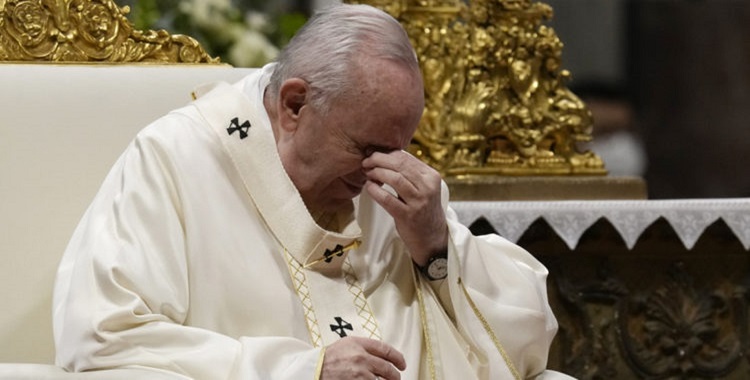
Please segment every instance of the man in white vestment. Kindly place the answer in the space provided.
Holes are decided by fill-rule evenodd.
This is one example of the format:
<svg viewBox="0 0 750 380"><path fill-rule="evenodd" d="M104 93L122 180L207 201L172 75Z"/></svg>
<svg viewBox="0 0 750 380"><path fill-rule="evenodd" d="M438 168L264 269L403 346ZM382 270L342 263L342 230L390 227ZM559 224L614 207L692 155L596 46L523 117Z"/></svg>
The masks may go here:
<svg viewBox="0 0 750 380"><path fill-rule="evenodd" d="M365 5L339 5L316 14L287 46L276 63L268 65L235 84L219 84L200 93L196 101L161 118L142 130L115 164L73 236L60 265L54 295L54 327L57 364L72 372L136 367L181 379L462 379L562 379L570 377L546 369L549 346L558 327L545 294L546 269L526 251L496 235L474 237L448 206L448 191L437 172L405 151L424 109L423 86L416 56L400 23L381 11Z"/></svg>

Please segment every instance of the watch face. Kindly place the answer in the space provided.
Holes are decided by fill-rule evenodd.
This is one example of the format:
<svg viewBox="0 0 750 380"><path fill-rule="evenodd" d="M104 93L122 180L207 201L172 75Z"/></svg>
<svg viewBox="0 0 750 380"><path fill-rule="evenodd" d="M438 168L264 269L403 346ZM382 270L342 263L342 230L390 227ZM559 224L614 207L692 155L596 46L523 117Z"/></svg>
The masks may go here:
<svg viewBox="0 0 750 380"><path fill-rule="evenodd" d="M447 271L448 262L446 258L437 258L430 263L427 268L427 275L432 279L442 279L446 277L448 270Z"/></svg>

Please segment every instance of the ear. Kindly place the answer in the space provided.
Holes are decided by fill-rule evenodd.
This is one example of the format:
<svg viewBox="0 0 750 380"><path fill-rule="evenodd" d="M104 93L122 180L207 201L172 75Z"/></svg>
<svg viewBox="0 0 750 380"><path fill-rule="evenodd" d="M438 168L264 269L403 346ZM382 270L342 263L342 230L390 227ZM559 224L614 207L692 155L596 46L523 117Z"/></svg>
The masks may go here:
<svg viewBox="0 0 750 380"><path fill-rule="evenodd" d="M298 78L291 78L282 83L279 92L279 99L281 127L289 131L295 129L299 121L301 111L307 103L310 90L308 83L302 79Z"/></svg>

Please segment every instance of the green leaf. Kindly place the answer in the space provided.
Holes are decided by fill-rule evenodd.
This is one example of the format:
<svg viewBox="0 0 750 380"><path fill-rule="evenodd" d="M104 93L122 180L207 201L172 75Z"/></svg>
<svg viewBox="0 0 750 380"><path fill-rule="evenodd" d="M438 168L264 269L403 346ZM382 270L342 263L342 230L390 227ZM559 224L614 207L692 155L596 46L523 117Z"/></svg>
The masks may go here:
<svg viewBox="0 0 750 380"><path fill-rule="evenodd" d="M285 46L294 35L304 24L307 20L307 17L301 13L288 13L279 15L278 20L278 36L277 41L278 46Z"/></svg>

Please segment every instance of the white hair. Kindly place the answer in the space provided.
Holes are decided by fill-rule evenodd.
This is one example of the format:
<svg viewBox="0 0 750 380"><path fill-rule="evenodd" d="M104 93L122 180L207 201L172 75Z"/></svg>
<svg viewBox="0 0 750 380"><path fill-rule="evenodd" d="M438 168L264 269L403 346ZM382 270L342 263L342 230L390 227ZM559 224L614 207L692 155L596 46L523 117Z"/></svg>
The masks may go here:
<svg viewBox="0 0 750 380"><path fill-rule="evenodd" d="M353 76L353 69L362 62L362 58L386 59L403 65L419 75L419 67L416 55L405 31L398 21L383 11L368 5L339 4L317 12L300 30L283 50L277 60L277 65L270 80L269 90L272 97L276 99L282 83L289 78L301 78L310 84L312 92L308 102L320 112L325 113L329 110L329 105L340 96L345 94L354 87L357 82Z"/></svg>

